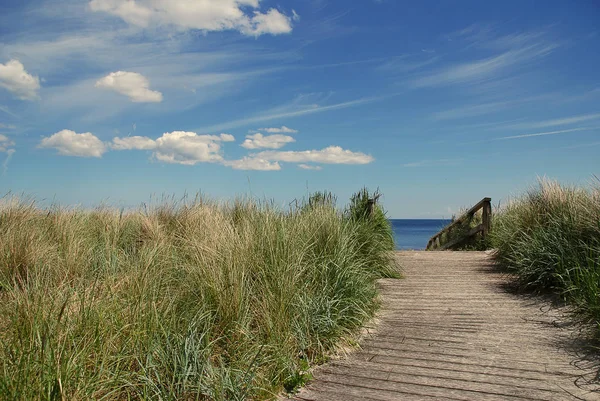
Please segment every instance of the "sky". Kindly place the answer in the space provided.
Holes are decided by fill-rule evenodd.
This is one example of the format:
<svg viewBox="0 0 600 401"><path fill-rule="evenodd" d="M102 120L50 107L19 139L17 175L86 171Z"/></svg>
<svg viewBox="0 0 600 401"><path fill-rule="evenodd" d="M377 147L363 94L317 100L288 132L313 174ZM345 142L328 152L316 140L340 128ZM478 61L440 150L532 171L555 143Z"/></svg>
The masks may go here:
<svg viewBox="0 0 600 401"><path fill-rule="evenodd" d="M198 193L224 202L240 196L271 200L284 207L314 191L331 190L342 204L359 188L380 189L384 206L391 218L447 218L487 196L500 205L535 184L538 177L550 177L571 185L589 185L600 172L600 3L594 0L554 1L246 0L1 0L0 13L0 195L14 194L48 202L89 207L103 203L129 208L165 196L181 197Z"/></svg>

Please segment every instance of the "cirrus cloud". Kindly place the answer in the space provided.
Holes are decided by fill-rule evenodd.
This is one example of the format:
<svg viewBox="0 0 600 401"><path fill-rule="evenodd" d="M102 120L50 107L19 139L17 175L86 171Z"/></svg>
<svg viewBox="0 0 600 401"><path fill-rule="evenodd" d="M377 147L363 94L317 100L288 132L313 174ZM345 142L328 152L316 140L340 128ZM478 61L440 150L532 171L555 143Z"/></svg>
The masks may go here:
<svg viewBox="0 0 600 401"><path fill-rule="evenodd" d="M148 79L139 73L123 71L116 71L118 72L113 72L97 81L95 85L98 88L109 89L129 97L132 102L161 102L163 98L162 92L151 90L149 88L150 84Z"/></svg>
<svg viewBox="0 0 600 401"><path fill-rule="evenodd" d="M8 169L8 166L11 160L13 155L16 151L13 147L15 146L15 142L6 136L1 134L0 135L0 152L5 153L6 156L2 165L2 175L5 175Z"/></svg>
<svg viewBox="0 0 600 401"><path fill-rule="evenodd" d="M60 155L82 157L95 157L100 158L106 152L107 147L101 140L91 133L89 132L79 134L71 130L64 129L48 137L43 138L37 148L53 148L57 150Z"/></svg>
<svg viewBox="0 0 600 401"><path fill-rule="evenodd" d="M119 17L129 24L144 28L154 25L159 26L163 25L175 27L180 30L195 29L205 31L212 31L235 30L245 35L258 36L265 34L270 34L274 35L290 33L292 29L292 20L298 14L294 13L292 19L273 7L264 14L258 10L260 0L133 0L92 0L89 4L91 10L97 12L105 12ZM246 13L243 9L253 9L251 13Z"/></svg>
<svg viewBox="0 0 600 401"><path fill-rule="evenodd" d="M39 77L29 74L25 69L23 64L17 60L13 59L4 64L0 64L0 87L12 92L16 97L22 100L34 100L39 98L38 93L40 86L40 82Z"/></svg>
<svg viewBox="0 0 600 401"><path fill-rule="evenodd" d="M6 136L2 134L0 134L0 152L8 152L12 150L11 147L15 146L15 142Z"/></svg>

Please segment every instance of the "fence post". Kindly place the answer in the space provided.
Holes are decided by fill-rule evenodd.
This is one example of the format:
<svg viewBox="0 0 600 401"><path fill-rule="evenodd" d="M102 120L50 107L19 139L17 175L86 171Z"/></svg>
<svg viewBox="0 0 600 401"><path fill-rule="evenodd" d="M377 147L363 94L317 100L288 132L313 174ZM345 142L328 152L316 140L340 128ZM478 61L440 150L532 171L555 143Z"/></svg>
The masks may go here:
<svg viewBox="0 0 600 401"><path fill-rule="evenodd" d="M372 198L367 200L367 215L369 218L373 216L376 199Z"/></svg>
<svg viewBox="0 0 600 401"><path fill-rule="evenodd" d="M367 215L369 218L373 217L375 210L375 206L377 202L377 201L381 195L379 194L378 194L373 198L369 198L367 201Z"/></svg>
<svg viewBox="0 0 600 401"><path fill-rule="evenodd" d="M482 216L483 230L483 237L485 238L488 234L491 228L492 211L491 204L491 200L488 200L484 203L483 208Z"/></svg>

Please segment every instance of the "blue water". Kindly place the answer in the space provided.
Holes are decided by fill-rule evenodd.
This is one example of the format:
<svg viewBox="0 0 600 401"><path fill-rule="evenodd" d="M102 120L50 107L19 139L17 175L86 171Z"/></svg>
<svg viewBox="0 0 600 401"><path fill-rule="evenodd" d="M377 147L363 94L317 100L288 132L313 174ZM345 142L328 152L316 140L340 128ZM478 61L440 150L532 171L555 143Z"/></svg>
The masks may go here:
<svg viewBox="0 0 600 401"><path fill-rule="evenodd" d="M411 249L420 250L425 249L428 240L442 228L449 224L451 220L439 219L390 219L392 226L395 241L396 245L396 249L401 250Z"/></svg>

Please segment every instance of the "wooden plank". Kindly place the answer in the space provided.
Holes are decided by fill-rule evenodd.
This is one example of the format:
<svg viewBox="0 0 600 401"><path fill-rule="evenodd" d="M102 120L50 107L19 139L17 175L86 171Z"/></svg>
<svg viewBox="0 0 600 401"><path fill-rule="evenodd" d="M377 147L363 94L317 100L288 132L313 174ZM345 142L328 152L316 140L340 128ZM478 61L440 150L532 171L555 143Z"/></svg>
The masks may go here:
<svg viewBox="0 0 600 401"><path fill-rule="evenodd" d="M403 400L577 400L600 401L600 386L594 376L600 367L599 359L583 359L584 349L569 350L565 344L571 346L579 328L561 324L568 319L564 309L552 307L542 298L528 298L505 291L507 277L491 268L489 256L482 252L411 252L399 252L399 262L404 267L403 280L386 279L379 282L383 308L378 319L378 325L363 338L360 349L346 359L337 360L314 371L314 380L294 398L307 401L362 400L382 401Z"/></svg>

